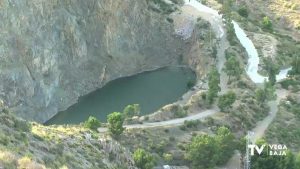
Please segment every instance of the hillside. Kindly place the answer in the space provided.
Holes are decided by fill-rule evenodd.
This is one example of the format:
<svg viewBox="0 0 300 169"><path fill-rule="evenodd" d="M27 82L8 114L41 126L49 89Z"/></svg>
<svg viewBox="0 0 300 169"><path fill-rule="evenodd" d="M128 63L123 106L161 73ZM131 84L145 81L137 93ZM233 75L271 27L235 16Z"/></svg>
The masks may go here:
<svg viewBox="0 0 300 169"><path fill-rule="evenodd" d="M130 161L132 161L130 153L110 139L105 139L105 136L87 129L80 125L68 126L46 126L33 122L27 122L16 117L5 109L0 112L0 168L11 169L17 168L24 169L24 168L28 169L59 168L63 169L70 168L92 169L97 168L101 169L114 168L130 168ZM114 157L114 161L110 160Z"/></svg>

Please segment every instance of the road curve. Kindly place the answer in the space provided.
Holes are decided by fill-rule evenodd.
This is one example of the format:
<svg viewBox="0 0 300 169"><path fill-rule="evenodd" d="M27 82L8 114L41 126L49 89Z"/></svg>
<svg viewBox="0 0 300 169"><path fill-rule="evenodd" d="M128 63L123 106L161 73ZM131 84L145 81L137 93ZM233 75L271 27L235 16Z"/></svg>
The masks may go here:
<svg viewBox="0 0 300 169"><path fill-rule="evenodd" d="M127 129L134 129L136 128L141 129L145 128L164 127L170 127L179 126L183 124L184 124L185 121L195 120L199 120L213 115L219 112L219 108L215 107L214 108L195 114L190 115L186 117L182 118L173 119L165 121L156 122L152 122L140 124L125 125L124 127ZM107 132L107 128L98 128L98 131L101 132Z"/></svg>
<svg viewBox="0 0 300 169"><path fill-rule="evenodd" d="M206 110L200 113L194 114L183 118L179 118L165 121L157 122L148 123L138 124L124 126L129 129L134 128L148 128L155 127L172 126L177 126L182 125L185 121L196 120L202 119L206 117L210 116L218 112L219 112L217 108L213 108L213 109Z"/></svg>

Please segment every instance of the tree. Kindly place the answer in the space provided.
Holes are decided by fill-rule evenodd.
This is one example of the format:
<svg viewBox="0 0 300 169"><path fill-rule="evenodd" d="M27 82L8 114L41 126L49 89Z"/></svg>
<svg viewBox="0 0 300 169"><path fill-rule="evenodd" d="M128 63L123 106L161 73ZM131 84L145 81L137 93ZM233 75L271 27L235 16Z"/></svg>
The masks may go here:
<svg viewBox="0 0 300 169"><path fill-rule="evenodd" d="M229 22L226 22L227 38L231 45L235 45L235 43L234 39L236 36L234 26L232 22L231 23L231 19Z"/></svg>
<svg viewBox="0 0 300 169"><path fill-rule="evenodd" d="M140 108L139 104L131 104L133 105L128 105L124 108L123 113L126 118L128 118L139 115L140 113Z"/></svg>
<svg viewBox="0 0 300 169"><path fill-rule="evenodd" d="M101 122L96 118L92 116L89 116L88 120L84 122L84 127L88 128L92 130L97 130L97 128L98 128L101 126Z"/></svg>
<svg viewBox="0 0 300 169"><path fill-rule="evenodd" d="M217 142L215 138L206 134L204 134L192 138L192 142L187 146L187 150L186 159L190 161L192 166L196 168L211 168L215 167L217 161L219 156L218 157L219 150Z"/></svg>
<svg viewBox="0 0 300 169"><path fill-rule="evenodd" d="M260 89L257 89L255 93L256 95L255 94L256 100L259 102L257 103L261 103L261 104L265 102L267 98L267 96L264 89L258 88Z"/></svg>
<svg viewBox="0 0 300 169"><path fill-rule="evenodd" d="M276 89L272 84L271 82L264 82L264 88L266 96L267 101L268 100L272 100L276 99Z"/></svg>
<svg viewBox="0 0 300 169"><path fill-rule="evenodd" d="M247 137L241 137L238 143L238 149L241 153L242 155L246 153L246 147L247 141Z"/></svg>
<svg viewBox="0 0 300 169"><path fill-rule="evenodd" d="M222 89L219 87L220 79L220 75L216 68L213 68L210 72L208 76L209 80L208 78L208 84L209 88L207 96L207 98L209 102L209 104L212 104L214 100L214 98L218 96L218 92Z"/></svg>
<svg viewBox="0 0 300 169"><path fill-rule="evenodd" d="M239 80L239 78L242 73L242 69L240 65L238 59L237 61L236 57L232 56L230 56L227 61L226 61L224 70L225 72L229 77L229 81L230 81L230 77L233 76L237 77Z"/></svg>
<svg viewBox="0 0 300 169"><path fill-rule="evenodd" d="M262 103L264 103L266 100L266 94L264 89L259 88L259 90L258 88L255 92L255 97L257 101L257 102Z"/></svg>
<svg viewBox="0 0 300 169"><path fill-rule="evenodd" d="M274 85L276 82L276 76L279 72L280 70L278 66L273 63L271 59L265 59L264 63L266 64L266 69L268 74L269 80L269 82L272 84L270 85Z"/></svg>
<svg viewBox="0 0 300 169"><path fill-rule="evenodd" d="M110 114L109 114L107 118L108 122L108 128L111 133L116 136L118 136L122 134L124 130L123 124L124 120L124 118L123 118L121 113L119 112L114 112Z"/></svg>
<svg viewBox="0 0 300 169"><path fill-rule="evenodd" d="M230 91L225 94L219 97L218 104L218 106L221 110L222 111L224 112L228 110L228 108L230 108L235 101L236 99L236 94L232 91Z"/></svg>
<svg viewBox="0 0 300 169"><path fill-rule="evenodd" d="M220 127L217 131L215 136L212 136L205 134L194 136L191 143L187 145L186 154L186 159L190 161L192 166L193 167L197 169L200 168L212 168L216 166L218 164L223 164L228 161L236 147L234 141L234 136L231 132L227 127Z"/></svg>
<svg viewBox="0 0 300 169"><path fill-rule="evenodd" d="M269 17L267 16L265 16L262 21L263 28L270 30L272 30L272 23Z"/></svg>
<svg viewBox="0 0 300 169"><path fill-rule="evenodd" d="M264 81L266 82L264 82L264 87L262 88L260 88L256 90L256 94L255 96L257 101L261 104L262 104L266 101L268 100L272 100L276 98L276 94L275 92L276 90L274 86L269 82Z"/></svg>
<svg viewBox="0 0 300 169"><path fill-rule="evenodd" d="M136 150L135 151L133 155L133 158L136 166L141 169L152 169L154 167L155 163L153 156L148 152L147 153L144 149L140 149L140 148Z"/></svg>
<svg viewBox="0 0 300 169"><path fill-rule="evenodd" d="M233 154L235 147L233 146L234 144L234 136L228 128L223 126L223 127L218 128L216 138L216 140L219 146L219 153L218 153L220 157L218 159L217 164L223 164L228 161L232 154Z"/></svg>

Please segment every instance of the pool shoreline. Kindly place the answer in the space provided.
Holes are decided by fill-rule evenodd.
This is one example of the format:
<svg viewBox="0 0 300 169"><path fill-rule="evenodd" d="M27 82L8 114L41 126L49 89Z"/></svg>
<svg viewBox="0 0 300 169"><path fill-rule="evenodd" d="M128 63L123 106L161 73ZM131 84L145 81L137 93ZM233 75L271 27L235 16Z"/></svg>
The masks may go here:
<svg viewBox="0 0 300 169"><path fill-rule="evenodd" d="M101 93L100 89L104 90L109 87L106 87L113 84L111 83L118 83L121 81L127 81L131 79L137 78L141 78L139 76L150 74L151 77L153 73L168 71L167 70L172 72L176 69L176 71L180 71L184 72L188 70L188 71L192 72L193 80L196 81L198 80L197 76L193 69L191 68L187 65L177 65L173 66L169 66L159 67L149 70L144 71L130 75L114 79L108 82L103 86L86 95L82 96L80 96L76 103L67 108L66 110L60 111L50 118L50 119L43 123L43 124L48 125L57 124L63 124L61 123L62 122L56 123L60 116L64 118L66 118L61 114L68 111L70 111L70 109L74 109L74 106L80 104L82 101L87 99L87 97L95 97L93 93L99 92ZM174 101L164 103L163 105L155 109L157 110L163 106L167 104L170 104L177 101L179 97L175 99L177 100L171 99ZM72 123L70 123L66 122L66 123L62 123L64 124L78 124L78 122ZM95 114L94 112L90 112L88 113L82 113L85 114ZM183 92L180 96L184 95L188 90L187 90ZM155 112L156 111L152 111L152 112L146 114L151 114ZM81 119L81 123L82 122L87 119ZM182 91L182 85L184 84L181 84L181 90L178 91ZM173 72L174 76L177 75ZM104 121L103 119L100 121ZM187 82L188 81L184 82L187 83ZM135 103L130 103L133 104Z"/></svg>

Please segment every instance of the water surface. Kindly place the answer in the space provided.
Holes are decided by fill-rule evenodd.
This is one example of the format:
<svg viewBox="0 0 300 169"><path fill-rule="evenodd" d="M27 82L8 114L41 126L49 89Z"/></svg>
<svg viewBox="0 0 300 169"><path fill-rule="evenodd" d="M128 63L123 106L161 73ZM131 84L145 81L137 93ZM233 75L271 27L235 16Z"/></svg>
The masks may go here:
<svg viewBox="0 0 300 169"><path fill-rule="evenodd" d="M148 114L153 112L165 105L177 101L186 92L188 91L187 84L190 80L195 80L196 76L190 69L179 67L170 67L142 73L129 77L122 78L112 81L103 87L85 96L81 97L77 103L65 111L60 112L45 124L76 124L85 121L90 116L94 116L102 121L106 121L106 118L109 113L117 111L122 111L127 104L140 104L141 110L141 114Z"/></svg>

